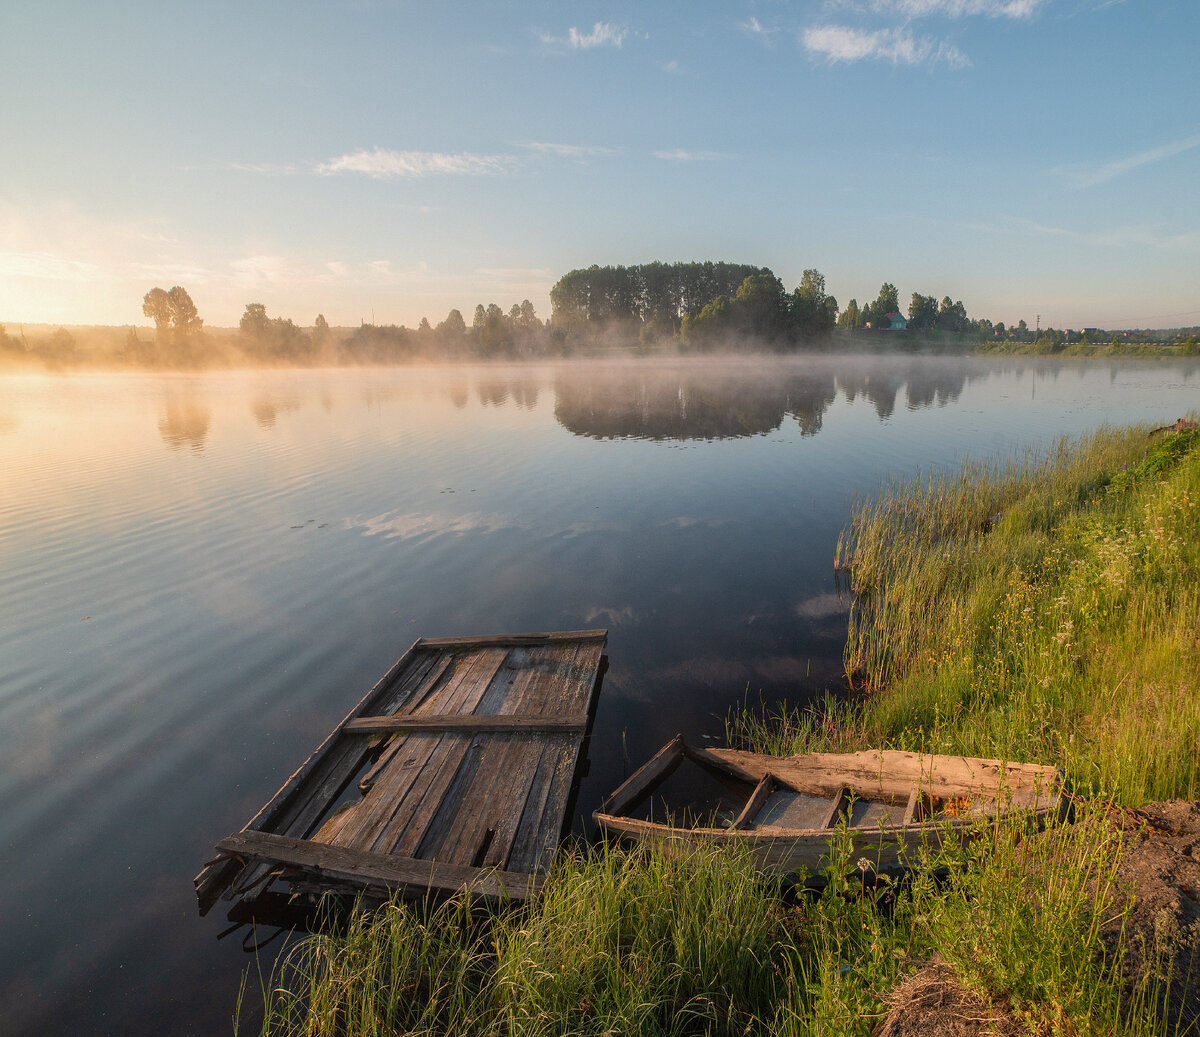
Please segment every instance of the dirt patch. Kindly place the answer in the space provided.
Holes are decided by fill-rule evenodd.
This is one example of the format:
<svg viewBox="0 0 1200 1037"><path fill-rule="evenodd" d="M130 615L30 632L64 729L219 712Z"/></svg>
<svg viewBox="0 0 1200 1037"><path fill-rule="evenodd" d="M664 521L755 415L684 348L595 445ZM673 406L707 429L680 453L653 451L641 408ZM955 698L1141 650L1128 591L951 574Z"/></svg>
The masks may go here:
<svg viewBox="0 0 1200 1037"><path fill-rule="evenodd" d="M1200 1026L1200 801L1171 801L1149 804L1137 810L1114 811L1109 822L1124 833L1124 847L1117 870L1119 893L1132 908L1123 925L1128 953L1124 970L1128 994L1157 1001L1161 1009L1166 1007L1169 1025ZM1119 920L1102 930L1101 938L1107 950L1114 947L1122 932Z"/></svg>
<svg viewBox="0 0 1200 1037"><path fill-rule="evenodd" d="M936 959L924 965L918 972L895 987L885 1000L890 1010L874 1032L874 1037L1008 1037L1019 1032L1014 1020L1007 1012L988 1004L976 994L962 985L951 967Z"/></svg>

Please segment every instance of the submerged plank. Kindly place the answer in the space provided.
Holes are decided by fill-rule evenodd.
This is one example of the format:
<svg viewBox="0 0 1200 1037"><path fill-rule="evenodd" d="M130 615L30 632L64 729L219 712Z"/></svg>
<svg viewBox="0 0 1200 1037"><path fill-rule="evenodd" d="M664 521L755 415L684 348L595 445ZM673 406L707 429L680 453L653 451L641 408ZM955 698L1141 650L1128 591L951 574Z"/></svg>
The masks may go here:
<svg viewBox="0 0 1200 1037"><path fill-rule="evenodd" d="M457 866L321 844L256 831L243 831L221 841L217 848L223 852L272 864L294 867L334 881L360 886L377 885L452 893L467 889L492 899L523 899L540 888L541 878L534 875Z"/></svg>
<svg viewBox="0 0 1200 1037"><path fill-rule="evenodd" d="M346 732L352 734L370 734L418 731L441 731L456 732L519 731L582 734L586 725L586 716L545 716L534 713L503 715L468 714L371 717L357 718L346 725Z"/></svg>
<svg viewBox="0 0 1200 1037"><path fill-rule="evenodd" d="M601 643L607 639L607 629L589 629L585 630L536 633L490 635L470 637L422 638L417 641L416 645L432 647L478 646L519 646L538 645L566 641L594 642Z"/></svg>

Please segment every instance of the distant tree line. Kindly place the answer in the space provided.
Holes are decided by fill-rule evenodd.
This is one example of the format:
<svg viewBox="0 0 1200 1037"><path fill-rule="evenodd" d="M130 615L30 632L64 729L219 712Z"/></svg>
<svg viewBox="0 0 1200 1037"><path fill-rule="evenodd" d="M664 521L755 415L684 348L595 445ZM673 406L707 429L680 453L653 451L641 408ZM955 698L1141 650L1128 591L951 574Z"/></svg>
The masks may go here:
<svg viewBox="0 0 1200 1037"><path fill-rule="evenodd" d="M722 349L956 351L1082 355L1157 352L1200 354L1195 328L1159 332L1050 329L970 318L962 301L914 292L903 315L896 286L885 281L876 298L861 307L855 298L841 309L818 269L807 268L791 293L769 268L723 262L656 263L579 269L566 273L551 289L552 314L543 322L527 298L505 310L494 303L476 305L469 325L457 308L435 325L423 317L417 326L361 324L358 328L332 328L320 313L309 327L269 315L263 302L247 303L237 329L207 329L185 287L151 288L143 298L143 313L154 322L154 338L147 340L134 329L76 329L82 339L62 327L38 334L8 333L0 325L0 357L60 368L86 363L184 368L238 364L295 365L381 364L427 359L521 359L625 349L634 352L701 352Z"/></svg>

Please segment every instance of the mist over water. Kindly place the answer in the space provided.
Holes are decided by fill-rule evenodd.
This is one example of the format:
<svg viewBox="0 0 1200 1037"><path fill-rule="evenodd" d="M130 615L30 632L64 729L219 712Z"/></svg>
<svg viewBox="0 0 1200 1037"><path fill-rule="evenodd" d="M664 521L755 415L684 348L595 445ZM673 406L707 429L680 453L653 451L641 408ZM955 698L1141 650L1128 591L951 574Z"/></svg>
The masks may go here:
<svg viewBox="0 0 1200 1037"><path fill-rule="evenodd" d="M0 377L0 627L4 632L0 673L0 994L7 1032L213 1033L227 1030L245 957L234 939L217 943L223 914L198 919L190 881L221 837L241 827L416 637L609 627L609 659L578 803L581 818L671 735L720 737L726 712L744 700L801 704L839 684L846 614L831 572L834 545L856 496L876 493L884 477L1011 454L1107 423L1164 425L1197 408L1195 363L800 358L728 360L342 370Z"/></svg>

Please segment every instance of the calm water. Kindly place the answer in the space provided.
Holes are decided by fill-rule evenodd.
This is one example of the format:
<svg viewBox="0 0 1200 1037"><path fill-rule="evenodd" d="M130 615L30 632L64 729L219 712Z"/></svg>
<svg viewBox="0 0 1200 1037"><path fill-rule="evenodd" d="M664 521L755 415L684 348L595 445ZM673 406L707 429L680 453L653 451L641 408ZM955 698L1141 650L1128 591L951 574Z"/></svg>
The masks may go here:
<svg viewBox="0 0 1200 1037"><path fill-rule="evenodd" d="M1008 454L1107 423L1167 423L1197 407L1200 367L1176 363L853 360L592 366L0 378L0 1033L225 1033L246 959L237 936L218 942L224 914L198 919L191 881L217 840L241 826L416 637L608 626L610 669L603 686L579 808L582 815L671 735L719 736L727 709L745 699L799 703L837 683L845 617L830 568L835 542L855 496L874 493L885 476Z"/></svg>

